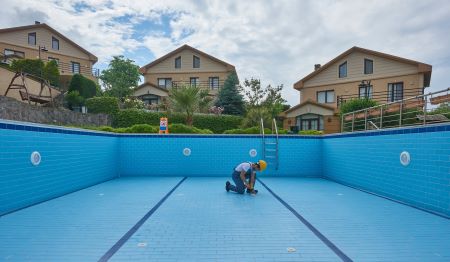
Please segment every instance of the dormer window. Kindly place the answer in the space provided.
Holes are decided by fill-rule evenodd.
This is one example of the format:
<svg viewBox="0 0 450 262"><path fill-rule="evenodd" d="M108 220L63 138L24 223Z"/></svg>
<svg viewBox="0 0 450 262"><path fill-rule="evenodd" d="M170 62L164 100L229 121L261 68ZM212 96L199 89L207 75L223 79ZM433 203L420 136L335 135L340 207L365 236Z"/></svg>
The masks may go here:
<svg viewBox="0 0 450 262"><path fill-rule="evenodd" d="M55 50L59 50L59 40L57 38L53 37L52 38L52 49Z"/></svg>
<svg viewBox="0 0 450 262"><path fill-rule="evenodd" d="M347 62L345 62L340 65L339 66L339 78L342 78L347 77Z"/></svg>
<svg viewBox="0 0 450 262"><path fill-rule="evenodd" d="M28 36L28 44L31 45L36 45L36 32L32 32L34 33L29 33Z"/></svg>
<svg viewBox="0 0 450 262"><path fill-rule="evenodd" d="M176 58L175 59L175 68L181 68L181 56L180 56Z"/></svg>
<svg viewBox="0 0 450 262"><path fill-rule="evenodd" d="M193 68L200 68L200 58L194 55L193 58Z"/></svg>

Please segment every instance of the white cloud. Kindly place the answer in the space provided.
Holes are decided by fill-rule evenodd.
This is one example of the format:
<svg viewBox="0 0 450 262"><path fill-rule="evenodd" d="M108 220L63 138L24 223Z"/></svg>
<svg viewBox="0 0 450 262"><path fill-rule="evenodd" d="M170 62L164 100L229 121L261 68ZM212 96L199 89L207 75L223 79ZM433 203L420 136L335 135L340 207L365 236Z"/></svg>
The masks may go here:
<svg viewBox="0 0 450 262"><path fill-rule="evenodd" d="M292 106L299 102L299 93L292 88L293 83L313 71L313 65L317 63L323 64L355 45L431 64L434 66L431 91L449 86L448 70L450 62L450 3L444 0L429 1L383 0L354 1L346 0L304 1L285 0L227 1L215 0L193 1L124 1L120 0L46 1L17 0L3 3L0 13L0 27L18 26L33 23L35 19L47 23L98 56L101 64L107 63L112 55L122 54L144 47L157 57L161 56L186 43L236 66L240 79L255 77L261 78L263 85L285 84L283 95ZM141 22L148 21L163 24L163 18L171 17L167 26L171 32L161 32L161 28L145 28L148 33L139 41L131 37ZM81 4L89 7L77 12L75 7ZM149 63L156 57L149 57Z"/></svg>

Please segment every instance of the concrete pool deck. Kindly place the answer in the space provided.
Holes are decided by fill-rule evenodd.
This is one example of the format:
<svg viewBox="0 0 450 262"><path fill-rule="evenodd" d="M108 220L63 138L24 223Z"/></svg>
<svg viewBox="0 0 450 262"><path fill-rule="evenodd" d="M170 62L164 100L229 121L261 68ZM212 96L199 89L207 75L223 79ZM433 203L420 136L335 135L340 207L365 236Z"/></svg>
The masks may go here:
<svg viewBox="0 0 450 262"><path fill-rule="evenodd" d="M224 191L225 177L125 177L112 180L57 198L0 217L0 261L226 261L450 261L450 220L442 217L372 195L331 181L318 178L266 178L262 175L256 187L260 190L257 196L239 195Z"/></svg>

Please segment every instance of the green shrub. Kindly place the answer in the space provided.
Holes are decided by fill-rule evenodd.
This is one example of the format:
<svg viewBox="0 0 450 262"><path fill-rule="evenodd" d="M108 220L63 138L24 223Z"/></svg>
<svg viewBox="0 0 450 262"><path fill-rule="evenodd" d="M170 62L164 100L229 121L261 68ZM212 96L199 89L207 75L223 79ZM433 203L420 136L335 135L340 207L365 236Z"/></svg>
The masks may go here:
<svg viewBox="0 0 450 262"><path fill-rule="evenodd" d="M129 97L127 99L126 97L123 103L123 107L127 109L144 109L145 107L145 105L143 101L137 98Z"/></svg>
<svg viewBox="0 0 450 262"><path fill-rule="evenodd" d="M323 135L323 131L313 130L303 130L298 132L300 133L298 134L303 135Z"/></svg>
<svg viewBox="0 0 450 262"><path fill-rule="evenodd" d="M109 126L101 126L97 128L96 129L96 130L108 132L115 132L114 128L113 128Z"/></svg>
<svg viewBox="0 0 450 262"><path fill-rule="evenodd" d="M340 106L340 111L341 115L347 113L363 109L375 106L378 104L377 102L371 99L365 98L361 99L353 99L344 103L341 105Z"/></svg>
<svg viewBox="0 0 450 262"><path fill-rule="evenodd" d="M232 129L224 131L224 134L261 134L260 128L258 127L249 127L251 128L239 129ZM264 133L267 134L272 134L272 133L271 129L267 128L264 128Z"/></svg>
<svg viewBox="0 0 450 262"><path fill-rule="evenodd" d="M95 96L97 92L97 86L95 82L87 78L80 74L75 74L71 79L68 90L69 92L74 91L78 91L83 98L87 99Z"/></svg>
<svg viewBox="0 0 450 262"><path fill-rule="evenodd" d="M188 134L192 133L197 134L212 134L214 133L210 130L206 129L200 129L195 127L191 127L183 124L173 124L169 125L169 133Z"/></svg>
<svg viewBox="0 0 450 262"><path fill-rule="evenodd" d="M113 97L94 97L86 100L86 107L88 108L88 112L91 113L103 113L107 114L114 115L119 111L119 102L117 98Z"/></svg>
<svg viewBox="0 0 450 262"><path fill-rule="evenodd" d="M131 127L127 129L129 129L131 133L157 133L159 130L159 128L152 126L151 126L147 124L137 124L139 125L134 125Z"/></svg>
<svg viewBox="0 0 450 262"><path fill-rule="evenodd" d="M85 101L83 97L81 96L80 95L78 91L71 91L65 96L65 100L66 100L70 108L74 107L78 107L82 105L84 102Z"/></svg>
<svg viewBox="0 0 450 262"><path fill-rule="evenodd" d="M159 126L160 117L167 117L170 124L185 124L185 115L180 113L173 113L169 114L160 112L147 112L143 110L130 109L121 110L114 118L114 126L119 127L128 127L137 124L147 124L157 126ZM195 114L193 118L193 125L198 128L203 129L208 129L216 133L221 133L226 130L232 128L237 128L241 124L242 118L238 116L224 115L217 116L215 115Z"/></svg>

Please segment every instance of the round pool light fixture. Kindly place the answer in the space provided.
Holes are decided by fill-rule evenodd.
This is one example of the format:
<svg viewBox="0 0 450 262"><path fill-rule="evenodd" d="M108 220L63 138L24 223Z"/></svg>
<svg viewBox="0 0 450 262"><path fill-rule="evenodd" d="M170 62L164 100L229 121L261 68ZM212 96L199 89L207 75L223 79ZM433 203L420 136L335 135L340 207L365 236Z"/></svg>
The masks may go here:
<svg viewBox="0 0 450 262"><path fill-rule="evenodd" d="M249 151L249 155L252 157L256 157L257 155L257 150L256 149L252 149Z"/></svg>
<svg viewBox="0 0 450 262"><path fill-rule="evenodd" d="M400 158L400 162L403 166L407 166L409 165L411 160L409 152L405 151L403 151L402 153L401 151Z"/></svg>
<svg viewBox="0 0 450 262"><path fill-rule="evenodd" d="M35 166L39 165L41 161L41 156L39 152L35 151L31 153L30 159L31 163Z"/></svg>
<svg viewBox="0 0 450 262"><path fill-rule="evenodd" d="M190 156L191 154L191 149L189 148L184 148L183 151L183 155L186 156Z"/></svg>

